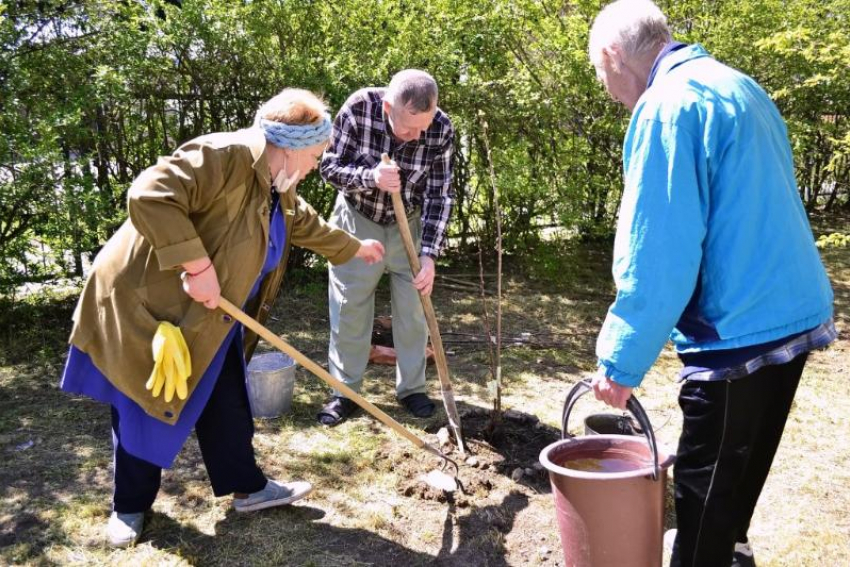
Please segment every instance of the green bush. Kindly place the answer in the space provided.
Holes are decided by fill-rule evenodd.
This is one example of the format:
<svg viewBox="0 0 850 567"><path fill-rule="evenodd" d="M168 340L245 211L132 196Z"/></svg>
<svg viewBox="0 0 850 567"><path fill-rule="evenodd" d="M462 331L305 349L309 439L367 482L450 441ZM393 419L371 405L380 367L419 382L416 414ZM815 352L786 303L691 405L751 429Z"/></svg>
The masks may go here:
<svg viewBox="0 0 850 567"><path fill-rule="evenodd" d="M458 203L450 231L461 245L479 237L494 243L494 208L489 170L492 165L500 193L506 251L531 247L553 226L590 239L604 238L613 231L621 188L621 144L629 113L608 99L587 59L587 31L601 4L598 0L481 0L286 2L203 0L128 2L121 0L26 0L0 4L0 237L0 286L82 272L82 266L125 218L126 187L141 170L194 135L249 126L257 106L285 86L299 86L322 92L335 110L357 87L386 84L395 70L416 66L433 72L441 87L441 105L452 117L458 129L455 187ZM701 42L720 59L754 76L774 98L788 122L802 196L808 209L850 208L850 128L845 110L850 106L849 0L721 0L716 2L662 1L678 40ZM313 177L300 190L320 211L329 212L334 190ZM484 151L485 123L491 154ZM307 260L301 252L292 257L297 264Z"/></svg>

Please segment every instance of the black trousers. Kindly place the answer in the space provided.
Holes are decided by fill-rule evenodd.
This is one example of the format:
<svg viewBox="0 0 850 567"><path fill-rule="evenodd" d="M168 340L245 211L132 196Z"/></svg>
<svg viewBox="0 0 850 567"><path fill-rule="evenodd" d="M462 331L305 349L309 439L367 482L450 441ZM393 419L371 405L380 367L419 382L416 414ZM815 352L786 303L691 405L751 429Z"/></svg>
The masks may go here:
<svg viewBox="0 0 850 567"><path fill-rule="evenodd" d="M746 377L734 381L686 382L682 387L678 401L684 418L674 471L675 500L678 529L670 567L727 567L732 564L735 542L747 542L747 533L756 504L766 480L783 433L788 414L808 355L804 353L787 364L767 366Z"/></svg>
<svg viewBox="0 0 850 567"><path fill-rule="evenodd" d="M235 492L254 493L266 486L267 479L256 464L252 443L254 428L247 395L243 365L237 343L238 336L232 341L216 384L205 407L196 423L195 430L202 455L215 496L223 496ZM119 419L117 411L112 407L112 424L114 451L114 487L113 510L120 513L134 513L146 511L151 507L160 488L162 469L158 466L127 453L121 444L118 425Z"/></svg>

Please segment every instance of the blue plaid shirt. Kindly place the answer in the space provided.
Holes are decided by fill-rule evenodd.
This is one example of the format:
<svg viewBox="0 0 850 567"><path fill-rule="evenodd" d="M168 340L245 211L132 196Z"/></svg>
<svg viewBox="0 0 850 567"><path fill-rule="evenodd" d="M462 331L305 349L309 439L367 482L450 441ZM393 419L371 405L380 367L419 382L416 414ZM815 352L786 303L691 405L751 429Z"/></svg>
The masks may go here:
<svg viewBox="0 0 850 567"><path fill-rule="evenodd" d="M438 108L431 124L418 140L401 143L393 136L391 127L382 107L385 88L364 88L350 96L335 118L329 145L322 158L320 170L322 178L343 193L346 199L360 214L379 224L386 225L396 223L390 194L377 189L372 170L380 163L382 153L387 153L399 166L402 183L401 195L407 211L421 209L423 230L421 254L436 258L446 244L446 232L455 197L452 187L454 129L448 116Z"/></svg>
<svg viewBox="0 0 850 567"><path fill-rule="evenodd" d="M754 357L742 363L720 368L707 368L687 364L680 374L680 380L704 381L733 380L747 376L768 365L779 365L789 362L801 354L825 347L836 339L838 335L832 319L809 331L798 335L786 342Z"/></svg>

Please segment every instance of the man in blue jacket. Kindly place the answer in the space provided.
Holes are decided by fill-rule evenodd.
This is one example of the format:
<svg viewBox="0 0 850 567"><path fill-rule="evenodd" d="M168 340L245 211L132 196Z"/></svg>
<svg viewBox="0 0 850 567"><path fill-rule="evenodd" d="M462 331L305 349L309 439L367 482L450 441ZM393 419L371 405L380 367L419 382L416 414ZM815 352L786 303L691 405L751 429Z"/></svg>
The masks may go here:
<svg viewBox="0 0 850 567"><path fill-rule="evenodd" d="M837 336L832 319L832 291L796 188L791 151L783 118L763 89L749 77L714 60L702 46L674 43L663 13L649 0L618 0L601 11L590 30L589 57L611 97L631 109L632 115L624 143L624 186L614 250L613 273L618 290L597 340L598 372L593 381L597 398L621 409L670 338L684 364L679 402L683 412L683 426L674 470L677 526L671 565L755 565L746 535L754 508L768 474L809 351L829 344Z"/></svg>

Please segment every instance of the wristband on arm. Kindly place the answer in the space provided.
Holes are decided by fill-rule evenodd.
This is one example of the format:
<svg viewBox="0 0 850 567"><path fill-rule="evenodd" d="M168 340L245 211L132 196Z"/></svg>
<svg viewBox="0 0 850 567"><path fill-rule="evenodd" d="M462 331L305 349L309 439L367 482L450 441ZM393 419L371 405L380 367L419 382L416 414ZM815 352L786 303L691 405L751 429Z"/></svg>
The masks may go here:
<svg viewBox="0 0 850 567"><path fill-rule="evenodd" d="M194 273L186 272L188 276L195 277L201 274L206 271L214 264L211 260L210 262L206 267L199 271Z"/></svg>

